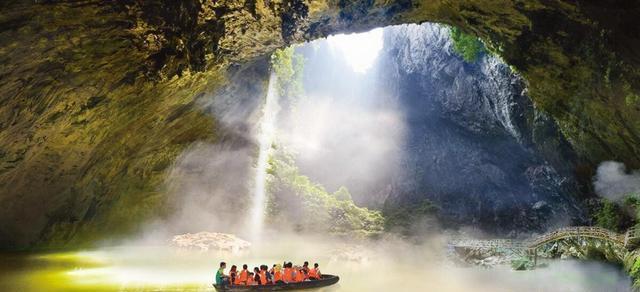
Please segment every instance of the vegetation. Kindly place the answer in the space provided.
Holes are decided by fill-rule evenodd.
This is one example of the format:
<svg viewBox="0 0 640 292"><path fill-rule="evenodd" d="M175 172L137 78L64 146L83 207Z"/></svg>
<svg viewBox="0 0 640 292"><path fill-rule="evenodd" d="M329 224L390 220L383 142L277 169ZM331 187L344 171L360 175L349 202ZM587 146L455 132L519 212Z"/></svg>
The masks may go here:
<svg viewBox="0 0 640 292"><path fill-rule="evenodd" d="M600 208L596 213L595 216L596 225L605 228L612 230L619 230L623 219L621 215L621 211L619 207L611 201L604 199Z"/></svg>
<svg viewBox="0 0 640 292"><path fill-rule="evenodd" d="M272 68L278 79L279 85L279 92L282 97L296 97L302 95L304 91L303 86L303 80L302 80L304 65L304 59L302 55L295 53L295 46L291 46L286 48L276 50L271 57L271 62Z"/></svg>
<svg viewBox="0 0 640 292"><path fill-rule="evenodd" d="M292 228L301 231L313 229L316 231L321 230L340 235L354 235L371 236L379 234L383 231L384 219L381 212L359 207L355 205L348 190L343 186L332 195L320 185L312 181L307 176L301 175L294 163L293 157L282 148L277 148L270 160L269 169L269 196L268 216L271 224L290 224Z"/></svg>
<svg viewBox="0 0 640 292"><path fill-rule="evenodd" d="M624 268L632 279L633 283L633 287L640 288L640 248L630 252L625 256L624 261Z"/></svg>
<svg viewBox="0 0 640 292"><path fill-rule="evenodd" d="M625 197L623 201L618 203L605 199L601 199L593 217L596 225L602 227L619 232L624 232L639 221L640 215L640 198L638 198L637 194L630 194Z"/></svg>
<svg viewBox="0 0 640 292"><path fill-rule="evenodd" d="M472 35L465 33L457 27L450 27L451 36L453 43L453 48L454 52L464 59L467 63L473 63L486 52L484 44L476 37Z"/></svg>

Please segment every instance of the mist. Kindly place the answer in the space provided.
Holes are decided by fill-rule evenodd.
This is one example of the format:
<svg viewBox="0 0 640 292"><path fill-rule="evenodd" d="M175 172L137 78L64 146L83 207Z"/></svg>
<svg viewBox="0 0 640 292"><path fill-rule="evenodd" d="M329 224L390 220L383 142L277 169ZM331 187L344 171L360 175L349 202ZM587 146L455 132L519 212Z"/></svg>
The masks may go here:
<svg viewBox="0 0 640 292"><path fill-rule="evenodd" d="M176 250L156 247L132 248L113 248L77 253L78 259L89 264L83 268L68 272L65 285L88 288L98 284L103 288L112 287L127 290L145 291L149 289L202 291L209 290L218 261L226 261L228 266L248 264L250 268L264 264L270 265L287 261L300 264L304 261L320 264L321 271L326 274L338 274L341 278L337 285L323 288L317 291L440 291L444 292L471 291L485 292L508 291L559 291L574 292L629 291L630 281L626 275L616 267L594 262L562 261L549 262L549 266L531 271L513 271L506 267L487 269L454 266L445 256L443 237L436 236L422 245L409 244L397 238L391 237L374 242L364 242L330 239L322 236L300 235L283 233L276 236L269 236L248 251L235 253L210 251ZM61 283L52 283L54 288Z"/></svg>
<svg viewBox="0 0 640 292"><path fill-rule="evenodd" d="M636 194L640 193L640 170L628 170L624 164L624 163L613 161L604 161L598 167L597 172L594 178L594 185L596 193L601 196L610 200L618 201L631 194Z"/></svg>
<svg viewBox="0 0 640 292"><path fill-rule="evenodd" d="M163 247L146 248L134 247L103 249L97 253L107 260L103 269L87 276L96 281L112 281L132 287L193 287L197 290L208 288L218 262L222 261L239 266L246 263L251 267L291 261L298 264L306 261L319 263L323 273L340 275L339 285L324 288L320 291L627 291L631 281L618 268L598 263L572 261L550 262L548 267L518 273L503 265L490 269L456 266L447 256L447 236L432 228L418 228L420 240L408 240L394 233L385 233L375 240L313 232L299 232L291 226L265 223L261 236L256 236L251 219L262 115L269 74L263 59L254 64L229 72L230 83L221 90L204 99L202 106L214 116L218 140L195 144L180 156L167 177L166 186L171 195L167 205L171 214L152 224L141 238L165 242L174 234L205 231L231 233L252 241L252 249L237 253L210 251L179 250ZM384 68L379 52L363 54L363 60L353 61L359 50L365 50L382 42L383 33L379 30L357 42L337 45L345 36L316 41L298 46L294 51L304 57L304 93L299 96L284 96L275 124L274 147L288 151L301 173L332 193L345 186L349 189L356 205L380 209L406 172L405 166L413 160L407 152L422 153L410 139L410 123L425 122L429 124L415 129L438 129L447 124L434 118L418 121L409 117L407 113L419 113L423 109L403 101L396 84L380 81ZM596 180L596 185L617 184L616 179L623 178L630 187L639 181L636 172L627 176L618 164L603 169L603 176ZM509 136L518 129L506 121L510 128L493 123L489 127L501 129L499 134L491 134L491 139L501 146L522 139L522 135ZM515 168L495 163L490 172L499 173ZM457 180L471 180L460 176L447 180L447 187L459 187ZM545 164L536 158L514 159L519 163ZM546 163L543 174L548 178L558 174ZM497 202L506 212L524 207ZM512 195L521 204L536 203L539 198L536 192L531 202ZM442 143L453 141L461 133L447 132L455 138L446 137ZM508 189L502 181L492 182L496 189ZM448 162L434 158L434 165L440 166ZM415 188L417 184L405 183L401 188ZM493 188L482 190L499 197ZM415 168L412 176L426 175ZM430 112L439 106L429 104L427 108ZM294 203L282 208L297 208ZM462 208L477 208L468 204Z"/></svg>

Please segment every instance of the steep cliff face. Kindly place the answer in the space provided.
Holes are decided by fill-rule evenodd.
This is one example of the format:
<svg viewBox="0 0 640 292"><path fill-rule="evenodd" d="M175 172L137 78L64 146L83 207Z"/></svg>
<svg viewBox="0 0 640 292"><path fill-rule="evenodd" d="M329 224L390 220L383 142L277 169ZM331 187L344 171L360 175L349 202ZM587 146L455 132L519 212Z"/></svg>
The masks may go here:
<svg viewBox="0 0 640 292"><path fill-rule="evenodd" d="M376 26L412 22L434 21L454 24L483 38L528 81L533 101L558 121L559 126L582 156L594 163L604 159L617 159L634 168L640 167L640 117L638 73L640 32L635 29L640 4L632 0L607 3L584 1L378 1L245 1L239 0L217 1L33 1L11 0L0 3L0 93L0 153L2 169L0 173L0 247L20 247L47 243L53 245L94 241L100 238L133 231L141 219L160 214L165 193L160 186L166 170L184 148L198 140L217 140L224 132L196 106L196 99L221 87L228 63L248 62L286 44L320 37L337 31L356 31Z"/></svg>
<svg viewBox="0 0 640 292"><path fill-rule="evenodd" d="M574 152L555 127L554 121L535 109L526 92L525 82L496 57L485 55L471 65L453 52L449 29L445 26L424 24L394 27L385 30L385 48L380 57L380 83L387 83L392 92L403 105L408 126L407 141L404 147L407 153L400 165L401 172L395 179L385 206L390 209L407 204L417 204L427 198L440 207L440 215L445 222L471 224L486 231L505 233L518 230L525 231L543 230L551 224L564 224L583 220L584 213L577 200L579 188L572 171L576 162Z"/></svg>

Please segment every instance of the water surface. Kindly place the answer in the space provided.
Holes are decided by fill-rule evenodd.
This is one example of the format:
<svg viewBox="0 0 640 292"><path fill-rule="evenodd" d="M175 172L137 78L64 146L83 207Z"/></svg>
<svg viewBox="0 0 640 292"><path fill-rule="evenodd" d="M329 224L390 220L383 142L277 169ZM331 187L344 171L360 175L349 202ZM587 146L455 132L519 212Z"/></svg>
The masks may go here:
<svg viewBox="0 0 640 292"><path fill-rule="evenodd" d="M619 268L595 262L573 261L550 261L548 267L530 271L512 271L507 267L489 269L456 267L441 258L433 247L401 245L397 243L375 246L354 246L332 243L319 244L302 241L282 241L277 249L267 246L254 246L251 252L242 253L187 251L164 247L135 246L57 253L0 253L0 291L214 291L211 285L218 262L222 260L240 266L245 263L252 267L262 264L280 263L284 260L300 263L306 260L319 262L324 273L338 274L341 278L339 284L319 291L551 291L630 291L630 280Z"/></svg>

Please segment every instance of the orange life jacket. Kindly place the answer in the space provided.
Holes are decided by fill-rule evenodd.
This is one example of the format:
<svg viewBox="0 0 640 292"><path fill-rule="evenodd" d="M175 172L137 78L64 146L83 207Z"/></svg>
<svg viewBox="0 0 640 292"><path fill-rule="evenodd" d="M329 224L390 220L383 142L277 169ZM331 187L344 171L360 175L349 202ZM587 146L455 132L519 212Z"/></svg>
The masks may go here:
<svg viewBox="0 0 640 292"><path fill-rule="evenodd" d="M240 272L240 276L236 278L236 285L246 285L247 283L248 275L248 271L245 269L244 269Z"/></svg>
<svg viewBox="0 0 640 292"><path fill-rule="evenodd" d="M254 285L256 284L254 278L255 277L248 277L247 284L245 285Z"/></svg>
<svg viewBox="0 0 640 292"><path fill-rule="evenodd" d="M309 269L308 277L311 278L319 279L319 277L316 269L314 267L313 269Z"/></svg>
<svg viewBox="0 0 640 292"><path fill-rule="evenodd" d="M302 270L298 270L297 272L296 270L295 281L296 282L303 282L305 278L304 272Z"/></svg>
<svg viewBox="0 0 640 292"><path fill-rule="evenodd" d="M265 285L267 284L267 280L266 271L262 270L261 272L260 270L260 283L261 285Z"/></svg>
<svg viewBox="0 0 640 292"><path fill-rule="evenodd" d="M274 283L278 283L276 282L281 281L283 280L283 277L282 272L278 271L275 271L273 275L273 279Z"/></svg>
<svg viewBox="0 0 640 292"><path fill-rule="evenodd" d="M293 272L294 272L292 268L285 268L284 270L283 281L287 283L294 282L294 276Z"/></svg>

